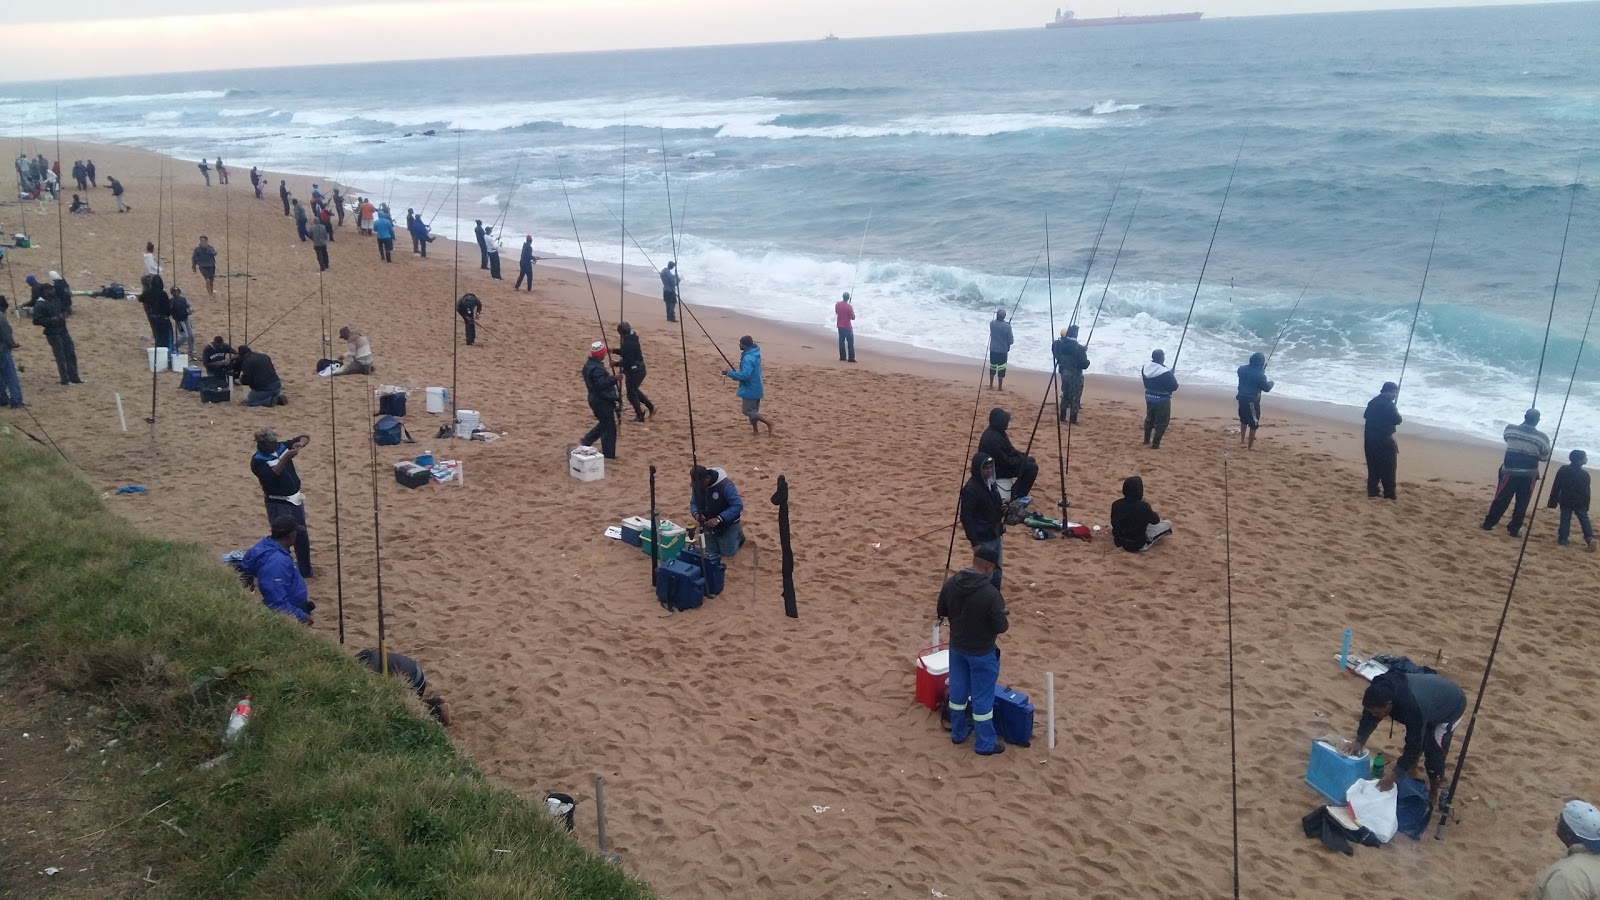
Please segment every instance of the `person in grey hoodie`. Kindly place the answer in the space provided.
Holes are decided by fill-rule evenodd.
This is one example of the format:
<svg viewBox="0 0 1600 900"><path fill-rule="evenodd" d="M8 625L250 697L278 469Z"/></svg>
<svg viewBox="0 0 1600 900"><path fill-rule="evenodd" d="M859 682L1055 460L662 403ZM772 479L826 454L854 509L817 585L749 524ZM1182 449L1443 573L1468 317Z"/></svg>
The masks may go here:
<svg viewBox="0 0 1600 900"><path fill-rule="evenodd" d="M999 553L994 547L975 547L972 563L946 580L938 596L936 614L941 624L946 618L950 621L949 668L949 705L952 743L959 745L975 733L974 750L979 755L995 755L1005 750L997 738L993 707L1000 662L996 639L1009 628L1007 609L999 589L992 581L998 567Z"/></svg>
<svg viewBox="0 0 1600 900"><path fill-rule="evenodd" d="M1006 312L1003 308L996 311L996 316L989 324L990 331L989 346L990 367L989 372L989 388L1002 391L1007 368L1008 353L1014 341L1012 326L1006 319ZM998 389L996 384L998 378Z"/></svg>
<svg viewBox="0 0 1600 900"><path fill-rule="evenodd" d="M1383 719L1391 717L1405 727L1406 736L1403 753L1378 782L1380 790L1390 790L1400 774L1410 774L1420 758L1424 760L1429 783L1431 800L1436 803L1443 776L1451 736L1466 712L1467 698L1462 688L1444 676L1433 673L1408 673L1392 670L1375 678L1365 691L1355 741L1345 745L1344 753L1357 756L1365 749L1365 743Z"/></svg>

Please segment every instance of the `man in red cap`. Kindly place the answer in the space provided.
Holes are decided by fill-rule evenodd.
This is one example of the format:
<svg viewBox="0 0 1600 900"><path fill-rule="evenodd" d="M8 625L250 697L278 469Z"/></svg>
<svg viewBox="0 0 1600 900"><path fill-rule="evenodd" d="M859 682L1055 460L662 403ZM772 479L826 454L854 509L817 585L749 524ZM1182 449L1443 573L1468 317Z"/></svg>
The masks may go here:
<svg viewBox="0 0 1600 900"><path fill-rule="evenodd" d="M616 377L607 366L608 349L602 341L594 341L591 345L588 358L583 367L582 373L591 410L597 420L595 426L581 438L580 444L593 445L598 439L604 458L616 460L617 421L619 405L621 400Z"/></svg>

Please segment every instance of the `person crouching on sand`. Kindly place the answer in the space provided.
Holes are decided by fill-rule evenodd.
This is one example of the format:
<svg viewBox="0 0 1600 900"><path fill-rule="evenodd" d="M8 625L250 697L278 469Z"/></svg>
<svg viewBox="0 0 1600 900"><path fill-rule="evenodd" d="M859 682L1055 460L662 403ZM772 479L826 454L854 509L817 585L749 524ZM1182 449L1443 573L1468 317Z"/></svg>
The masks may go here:
<svg viewBox="0 0 1600 900"><path fill-rule="evenodd" d="M1237 370L1238 386L1236 395L1241 432L1241 445L1248 450L1253 450L1261 415L1261 394L1272 390L1274 382L1266 377L1266 357L1258 351L1250 357L1248 363Z"/></svg>
<svg viewBox="0 0 1600 900"><path fill-rule="evenodd" d="M760 412L761 402L764 396L764 389L760 348L748 334L740 338L741 357L739 368L726 370L723 375L738 381L740 385L735 395L741 400L742 412L750 423L753 434L759 434L758 424L765 424L769 435L773 433L774 422Z"/></svg>
<svg viewBox="0 0 1600 900"><path fill-rule="evenodd" d="M347 348L340 358L341 367L335 375L366 375L375 373L374 355L368 337L348 326L343 326L339 332L339 337L347 342Z"/></svg>
<svg viewBox="0 0 1600 900"><path fill-rule="evenodd" d="M1141 476L1132 476L1124 480L1122 491L1123 497L1112 504L1110 515L1113 540L1118 547L1130 552L1146 552L1161 539L1172 533L1174 527L1170 521L1160 519L1149 503L1144 500L1144 489Z"/></svg>
<svg viewBox="0 0 1600 900"><path fill-rule="evenodd" d="M690 503L691 513L705 533L707 556L714 559L733 558L744 543L741 517L744 504L736 487L728 478L725 469L696 466L691 471L691 482L696 488L692 493Z"/></svg>
<svg viewBox="0 0 1600 900"><path fill-rule="evenodd" d="M1000 663L996 638L1009 628L1007 610L994 576L998 575L999 553L995 548L980 546L975 548L972 563L946 580L938 596L936 614L940 623L947 619L950 623L949 707L952 743L958 745L975 733L974 752L986 756L1004 752L1004 745L997 740L993 708Z"/></svg>
<svg viewBox="0 0 1600 900"><path fill-rule="evenodd" d="M250 389L244 403L252 407L286 405L287 401L280 378L270 357L266 354L253 351L249 345L242 345L238 348L237 359L238 379L240 383Z"/></svg>
<svg viewBox="0 0 1600 900"><path fill-rule="evenodd" d="M282 515L271 519L269 536L263 538L247 552L240 564L240 572L254 579L261 596L263 605L272 611L292 617L302 624L311 625L315 604L309 599L307 586L290 552L296 543L302 527L294 516Z"/></svg>

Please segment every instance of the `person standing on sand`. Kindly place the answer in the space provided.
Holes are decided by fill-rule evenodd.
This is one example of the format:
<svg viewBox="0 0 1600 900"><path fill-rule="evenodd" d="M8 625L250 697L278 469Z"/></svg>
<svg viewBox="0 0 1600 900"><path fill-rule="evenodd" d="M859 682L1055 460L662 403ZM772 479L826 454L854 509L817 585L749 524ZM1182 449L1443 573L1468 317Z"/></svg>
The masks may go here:
<svg viewBox="0 0 1600 900"><path fill-rule="evenodd" d="M1398 384L1385 381L1378 395L1369 402L1364 413L1364 452L1367 470L1367 493L1370 498L1378 498L1381 484L1384 499L1395 500L1398 448L1394 436L1397 426L1403 422L1397 408Z"/></svg>
<svg viewBox="0 0 1600 900"><path fill-rule="evenodd" d="M502 247L500 239L493 232L493 226L484 230L484 240L489 262L490 277L494 280L502 280L500 260L500 255Z"/></svg>
<svg viewBox="0 0 1600 900"><path fill-rule="evenodd" d="M215 299L214 284L217 252L215 247L210 245L207 236L201 235L197 246L192 250L191 266L192 272L198 272L203 278L210 298Z"/></svg>
<svg viewBox="0 0 1600 900"><path fill-rule="evenodd" d="M1061 335L1052 345L1052 353L1060 380L1061 398L1058 410L1058 420L1076 424L1081 408L1084 385L1084 371L1091 365L1086 350L1077 340L1079 331L1078 326L1074 325L1061 330Z"/></svg>
<svg viewBox="0 0 1600 900"><path fill-rule="evenodd" d="M521 250L519 265L519 276L513 289L521 288L525 278L527 283L527 291L531 293L534 276L534 264L536 259L534 255L531 235L527 235Z"/></svg>
<svg viewBox="0 0 1600 900"><path fill-rule="evenodd" d="M32 303L32 323L41 328L50 346L57 366L61 385L82 384L78 369L75 345L68 330L65 310L55 297L53 285L44 285L39 298Z"/></svg>
<svg viewBox="0 0 1600 900"><path fill-rule="evenodd" d="M1249 359L1248 363L1237 370L1238 388L1236 395L1240 425L1241 445L1248 450L1253 450L1261 415L1261 394L1272 390L1274 382L1266 377L1266 357L1257 351Z"/></svg>
<svg viewBox="0 0 1600 900"><path fill-rule="evenodd" d="M486 230L481 219L475 221L475 225L474 232L477 243L480 249L480 270L489 270L489 252L486 240Z"/></svg>
<svg viewBox="0 0 1600 900"><path fill-rule="evenodd" d="M254 579L264 606L275 612L290 616L305 625L311 625L315 604L309 600L307 585L289 550L298 543L301 527L296 518L286 514L270 519L270 535L263 538L245 554L239 565L239 572Z"/></svg>
<svg viewBox="0 0 1600 900"><path fill-rule="evenodd" d="M252 166L250 173L251 184L257 200L262 200L262 178L258 167Z"/></svg>
<svg viewBox="0 0 1600 900"><path fill-rule="evenodd" d="M215 162L215 166L219 179L220 184L225 185L229 184L228 171L224 164L222 159L218 157Z"/></svg>
<svg viewBox="0 0 1600 900"><path fill-rule="evenodd" d="M82 161L75 161L71 171L76 185L79 191L88 191L87 170Z"/></svg>
<svg viewBox="0 0 1600 900"><path fill-rule="evenodd" d="M152 331L153 346L167 348L170 352L173 348L173 340L170 297L166 291L162 277L158 274L142 276L143 289L137 298L145 312Z"/></svg>
<svg viewBox="0 0 1600 900"><path fill-rule="evenodd" d="M663 286L663 297L666 308L666 321L671 322L677 322L677 317L676 313L679 300L679 288L681 284L681 276L677 271L676 260L669 262L660 273Z"/></svg>
<svg viewBox="0 0 1600 900"><path fill-rule="evenodd" d="M995 549L981 546L974 550L972 564L949 577L941 587L936 606L937 621L950 621L948 709L950 714L952 744L959 745L975 733L974 751L984 756L1002 753L1005 745L997 740L993 708L1000 665L997 637L1008 630L1009 624L1006 606L998 586L999 554Z"/></svg>
<svg viewBox="0 0 1600 900"><path fill-rule="evenodd" d="M390 218L387 209L379 209L373 221L372 230L375 237L381 259L387 263L392 263L392 255L394 243L394 224Z"/></svg>
<svg viewBox="0 0 1600 900"><path fill-rule="evenodd" d="M12 408L20 408L24 406L23 394L12 352L20 346L16 339L7 315L9 304L5 296L0 293L0 405Z"/></svg>
<svg viewBox="0 0 1600 900"><path fill-rule="evenodd" d="M739 384L736 395L741 401L742 413L749 420L753 434L759 434L758 423L766 425L768 435L773 434L774 422L760 412L761 403L764 396L761 351L750 335L740 337L741 358L739 368L726 370L724 376L737 380Z"/></svg>
<svg viewBox="0 0 1600 900"><path fill-rule="evenodd" d="M315 204L313 210L315 219L323 224L327 231L327 239L330 243L335 241L334 225L332 213L330 207L325 203L320 204Z"/></svg>
<svg viewBox="0 0 1600 900"><path fill-rule="evenodd" d="M1565 803L1557 823L1556 836L1566 848L1565 856L1542 872L1537 881L1531 900L1600 900L1600 809L1585 801L1572 799Z"/></svg>
<svg viewBox="0 0 1600 900"><path fill-rule="evenodd" d="M210 167L206 159L202 158L197 165L197 166L204 178L206 187L211 186L211 172Z"/></svg>
<svg viewBox="0 0 1600 900"><path fill-rule="evenodd" d="M370 200L362 197L358 206L358 232L363 235L371 235L376 211Z"/></svg>
<svg viewBox="0 0 1600 900"><path fill-rule="evenodd" d="M1172 395L1180 388L1174 371L1164 365L1164 350L1158 349L1152 352L1151 361L1145 364L1141 370L1147 410L1143 426L1143 444L1153 450L1159 449L1162 438L1170 423Z"/></svg>
<svg viewBox="0 0 1600 900"><path fill-rule="evenodd" d="M279 194L282 204L285 217L292 215L291 210L291 196L286 184L286 180L280 180L279 190Z"/></svg>
<svg viewBox="0 0 1600 900"><path fill-rule="evenodd" d="M1561 515L1557 538L1558 545L1565 546L1569 543L1571 519L1576 516L1580 524L1584 541L1589 552L1597 552L1597 543L1588 514L1590 503L1590 476L1584 467L1588 459L1583 450L1573 450L1569 455L1569 464L1559 469L1551 485L1548 508L1560 507Z"/></svg>
<svg viewBox="0 0 1600 900"><path fill-rule="evenodd" d="M1468 699L1461 687L1443 675L1419 672L1411 673L1391 670L1374 678L1365 691L1355 740L1346 744L1342 751L1348 756L1359 756L1376 727L1386 718L1392 718L1404 726L1406 735L1402 754L1380 779L1378 786L1381 791L1391 790L1400 775L1411 775L1419 759L1424 761L1428 779L1431 805L1436 805L1445 772L1445 763L1452 734L1466 713Z"/></svg>
<svg viewBox="0 0 1600 900"><path fill-rule="evenodd" d="M337 221L337 227L342 227L344 222L345 214L345 201L340 188L336 186L333 190L331 198L332 212L336 215Z"/></svg>
<svg viewBox="0 0 1600 900"><path fill-rule="evenodd" d="M409 222L408 229L411 233L415 250L423 259L427 259L427 245L432 239L427 226L420 215L412 215Z"/></svg>
<svg viewBox="0 0 1600 900"><path fill-rule="evenodd" d="M1007 320L1004 308L997 310L995 318L990 322L989 352L990 357L989 386L991 390L997 389L995 381L998 377L998 390L1002 391L1007 369L1008 352L1014 341L1012 326Z"/></svg>
<svg viewBox="0 0 1600 900"><path fill-rule="evenodd" d="M611 350L612 355L617 355L623 374L627 399L634 409L636 422L646 421L644 409L649 408L649 417L653 418L656 409L652 401L644 395L640 387L647 374L639 337L628 322L622 322L617 327L621 343L621 350Z"/></svg>
<svg viewBox="0 0 1600 900"><path fill-rule="evenodd" d="M304 508L305 497L301 491L301 482L293 461L310 442L309 435L301 435L286 443L281 442L272 428L260 428L255 433L256 451L251 460L251 470L262 487L269 526L281 518L288 518L298 526L293 536L293 543L299 575L303 578L313 577L311 549Z"/></svg>
<svg viewBox="0 0 1600 900"><path fill-rule="evenodd" d="M239 383L250 389L244 405L255 407L287 405L287 399L284 393L281 380L276 372L273 362L267 354L256 352L248 345L240 345L236 358Z"/></svg>
<svg viewBox="0 0 1600 900"><path fill-rule="evenodd" d="M292 209L298 237L301 242L306 242L310 240L308 225L309 219L306 210L296 197L291 202Z"/></svg>
<svg viewBox="0 0 1600 900"><path fill-rule="evenodd" d="M319 271L326 272L329 267L329 256L327 247L330 237L328 228L323 221L318 220L311 227L310 232L311 240L319 267Z"/></svg>
<svg viewBox="0 0 1600 900"><path fill-rule="evenodd" d="M174 329L173 351L182 346L186 346L189 358L194 359L196 342L190 318L193 312L193 306L179 288L174 286L170 292L169 307Z"/></svg>
<svg viewBox="0 0 1600 900"><path fill-rule="evenodd" d="M475 294L465 293L458 299L457 312L464 322L465 332L465 342L468 347L475 344L477 323L482 313L482 304Z"/></svg>
<svg viewBox="0 0 1600 900"><path fill-rule="evenodd" d="M85 171L89 181L90 187L97 188L96 171L95 162L91 159L85 161Z"/></svg>
<svg viewBox="0 0 1600 900"><path fill-rule="evenodd" d="M1132 476L1124 480L1122 489L1123 497L1112 504L1110 518L1113 541L1119 547L1129 552L1144 552L1154 546L1156 542L1173 532L1172 522L1160 518L1145 499L1142 478L1138 476Z"/></svg>
<svg viewBox="0 0 1600 900"><path fill-rule="evenodd" d="M591 345L588 358L582 369L582 375L587 391L587 399L592 412L596 419L596 425L580 439L580 444L592 446L598 439L603 455L608 459L616 459L617 427L617 415L620 399L616 379L608 369L605 362L609 353L603 341L594 341Z"/></svg>
<svg viewBox="0 0 1600 900"><path fill-rule="evenodd" d="M1551 458L1552 446L1549 437L1536 428L1542 414L1536 409L1528 409L1522 423L1508 425L1502 434L1507 447L1499 473L1497 489L1488 512L1481 526L1483 531L1492 531L1515 498L1515 504L1507 532L1513 537L1518 537L1539 475L1539 464Z"/></svg>
<svg viewBox="0 0 1600 900"><path fill-rule="evenodd" d="M114 177L108 176L108 185L112 192L118 208L118 213L125 213L132 209L124 200L124 189L122 184ZM92 163L89 171L92 171ZM91 173L91 181L93 177Z"/></svg>
<svg viewBox="0 0 1600 900"><path fill-rule="evenodd" d="M992 551L995 568L992 578L995 588L1002 586L1003 542L1005 507L995 482L995 463L987 453L980 451L972 457L970 477L961 489L959 499L959 518L966 538L976 551L988 549Z"/></svg>
<svg viewBox="0 0 1600 900"><path fill-rule="evenodd" d="M162 269L155 253L155 245L151 242L147 242L146 249L142 259L143 273L146 276L158 276L162 274Z"/></svg>
<svg viewBox="0 0 1600 900"><path fill-rule="evenodd" d="M845 292L840 300L835 304L836 325L839 339L839 359L846 362L855 363L855 347L853 331L853 323L856 317L849 292Z"/></svg>

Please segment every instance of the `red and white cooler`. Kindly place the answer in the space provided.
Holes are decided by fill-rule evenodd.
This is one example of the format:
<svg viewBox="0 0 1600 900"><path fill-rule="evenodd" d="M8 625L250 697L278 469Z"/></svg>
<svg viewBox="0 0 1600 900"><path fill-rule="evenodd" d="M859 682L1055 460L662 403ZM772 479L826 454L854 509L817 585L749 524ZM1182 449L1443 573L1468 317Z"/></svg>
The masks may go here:
<svg viewBox="0 0 1600 900"><path fill-rule="evenodd" d="M915 661L915 698L918 703L930 709L936 709L942 696L948 692L949 670L949 655L948 644L941 644L922 650Z"/></svg>

